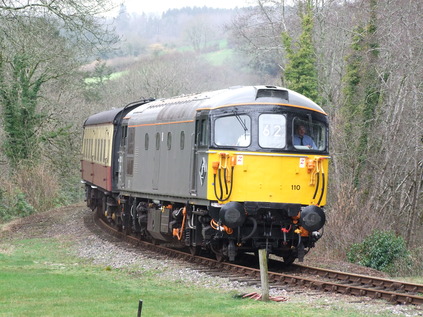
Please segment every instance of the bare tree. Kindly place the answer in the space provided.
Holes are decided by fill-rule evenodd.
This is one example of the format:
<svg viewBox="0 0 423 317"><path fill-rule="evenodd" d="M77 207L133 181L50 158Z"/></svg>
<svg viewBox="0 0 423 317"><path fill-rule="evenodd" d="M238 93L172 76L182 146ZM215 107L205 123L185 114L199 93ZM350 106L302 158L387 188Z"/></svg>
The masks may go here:
<svg viewBox="0 0 423 317"><path fill-rule="evenodd" d="M21 174L26 170L36 170L39 164L55 175L60 175L61 183L56 185L71 192L78 192L72 187L67 187L66 183L72 179L78 164L78 154L79 134L73 133L80 122L76 109L83 104L80 97L83 91L82 79L78 72L82 61L95 52L99 52L103 47L115 42L116 38L107 28L103 28L101 19L95 15L108 9L107 1L61 1L49 0L27 1L16 1L2 0L0 6L0 98L3 144L7 144L7 149L19 145L9 158L9 167L14 165L15 169L7 169L11 173ZM19 188L30 195L30 189L46 190L34 181L31 188ZM20 161L25 161L24 165L19 166ZM52 191L50 197L55 200Z"/></svg>
<svg viewBox="0 0 423 317"><path fill-rule="evenodd" d="M1 86L0 103L4 112L3 122L6 127L17 126L29 130L22 133L17 128L9 129L6 134L12 144L19 143L34 147L36 142L26 142L30 139L26 136L26 132L40 140L48 137L41 130L48 130L49 126L46 122L62 110L54 106L61 91L50 92L57 95L46 95L44 90L48 85L70 80L77 74L81 59L92 54L93 50L99 50L106 44L114 43L116 39L108 30L103 28L100 20L96 15L107 9L108 2L103 0L91 1L74 1L68 0L60 1L50 0L28 1L11 1L5 0L0 3L0 74ZM15 153L21 152L25 159L28 155L23 152L39 153L35 149L27 150L23 148ZM64 89L69 89L72 85L60 86ZM34 127L31 133L29 127ZM18 143L17 138L23 138ZM16 120L25 120L20 123Z"/></svg>
<svg viewBox="0 0 423 317"><path fill-rule="evenodd" d="M423 239L422 233L417 229L422 223L422 178L423 174L422 161L423 154L422 133L422 85L423 79L422 56L422 47L423 39L420 30L423 24L423 19L419 13L422 9L422 3L403 1L394 3L377 1L375 7L375 35L378 45L368 47L368 51L376 49L378 53L378 62L373 65L374 69L373 78L380 83L380 102L368 119L368 137L360 159L367 166L357 174L354 173L355 163L360 154L348 146L356 140L352 134L342 135L340 128L346 124L346 117L339 111L340 107L332 106L332 148L334 172L331 181L333 186L331 203L333 208L332 218L343 219L344 225L341 220L335 225L346 228L345 233L349 232L349 243L356 242L375 229L390 229L403 236L406 240L409 246L417 246ZM362 16L369 17L370 11L369 1L348 4L350 20L360 25ZM351 126L355 134L359 129L360 123ZM361 182L360 188L355 188L356 176ZM347 218L348 214L360 217ZM337 99L341 106L343 99ZM369 89L366 84L361 89ZM345 242L344 249L349 244Z"/></svg>
<svg viewBox="0 0 423 317"><path fill-rule="evenodd" d="M210 21L207 20L206 16L202 16L200 15L190 20L185 26L185 35L188 41L194 49L194 51L198 53L204 50L210 43L214 38L214 30L213 26Z"/></svg>
<svg viewBox="0 0 423 317"><path fill-rule="evenodd" d="M92 44L92 47L98 47L98 45L109 44L117 39L110 33L105 28L104 20L101 19L101 15L113 8L109 0L91 0L85 1L63 0L59 1L53 0L37 0L33 1L19 0L4 0L0 2L0 16L3 26L19 23L18 20L40 19L44 19L52 24L54 20L59 22L63 31L74 39L73 44L78 44L85 43L84 47L87 48L86 42Z"/></svg>
<svg viewBox="0 0 423 317"><path fill-rule="evenodd" d="M285 7L285 0L258 0L254 2L256 6L239 11L239 14L234 18L230 28L232 35L231 39L241 51L248 55L253 65L257 68L273 75L278 75L281 69L284 68L284 58L281 37L282 32L287 31L288 24L293 34L297 35L300 31L300 21L293 15L293 11L291 7Z"/></svg>
<svg viewBox="0 0 423 317"><path fill-rule="evenodd" d="M256 72L249 72L243 69L238 58L231 59L220 66L211 65L205 61L198 55L192 52L176 53L169 52L165 54L140 58L139 62L133 65L129 71L118 78L105 83L105 85L98 88L97 92L100 96L100 100L105 100L108 102L96 107L98 111L110 108L110 107L123 105L141 98L161 98L174 96L182 94L196 93L204 91L213 90L239 85L250 85L263 82L271 84L276 84L275 79L271 77L266 77Z"/></svg>
<svg viewBox="0 0 423 317"><path fill-rule="evenodd" d="M423 18L420 13L423 8L422 2L406 1L399 3L388 3L380 2L378 6L380 47L382 62L379 66L379 75L383 77L385 100L384 106L380 109L379 116L380 125L378 131L381 137L380 150L370 159L374 162L375 180L373 191L376 212L389 219L395 219L392 225L395 230L402 233L409 245L416 245L423 237L420 230L416 230L423 222L423 190L422 186L423 172L423 128L422 124L423 120L423 37L421 31L423 24Z"/></svg>

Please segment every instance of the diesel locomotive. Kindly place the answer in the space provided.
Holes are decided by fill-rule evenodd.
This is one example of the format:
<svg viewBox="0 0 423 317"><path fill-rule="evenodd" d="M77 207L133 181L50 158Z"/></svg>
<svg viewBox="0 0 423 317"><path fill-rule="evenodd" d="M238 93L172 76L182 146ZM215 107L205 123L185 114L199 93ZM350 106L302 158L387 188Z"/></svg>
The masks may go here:
<svg viewBox="0 0 423 317"><path fill-rule="evenodd" d="M87 206L105 217L121 231L158 243L163 242L188 247L193 255L205 250L215 255L217 259L234 261L238 254L263 249L282 258L289 264L297 259L301 262L305 255L321 236L326 219L324 209L328 184L328 121L326 113L313 101L291 90L274 86L242 86L164 99L136 101L126 106L92 115L84 123L81 167L82 181L85 185Z"/></svg>

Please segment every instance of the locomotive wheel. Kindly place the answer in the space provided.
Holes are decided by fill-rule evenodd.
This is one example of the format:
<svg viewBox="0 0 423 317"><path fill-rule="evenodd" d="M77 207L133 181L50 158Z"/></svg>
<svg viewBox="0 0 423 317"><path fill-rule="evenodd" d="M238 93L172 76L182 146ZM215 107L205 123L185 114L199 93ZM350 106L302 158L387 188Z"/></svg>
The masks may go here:
<svg viewBox="0 0 423 317"><path fill-rule="evenodd" d="M224 251L227 250L224 246L221 245L221 242L219 246L215 245L210 245L210 250L214 253L215 257L218 262L222 262L226 260L227 258Z"/></svg>
<svg viewBox="0 0 423 317"><path fill-rule="evenodd" d="M215 255L216 260L219 262L223 262L227 260L228 258L226 254L225 256L224 247L223 247L217 250L212 249L212 250Z"/></svg>
<svg viewBox="0 0 423 317"><path fill-rule="evenodd" d="M131 228L126 226L123 226L122 229L123 234L126 236L131 234Z"/></svg>
<svg viewBox="0 0 423 317"><path fill-rule="evenodd" d="M225 261L227 257L221 252L216 252L218 253L215 253L216 260L219 262L223 262Z"/></svg>
<svg viewBox="0 0 423 317"><path fill-rule="evenodd" d="M296 258L296 254L292 252L291 252L288 254L283 256L283 258L284 262L282 262L286 265L290 265L294 262Z"/></svg>
<svg viewBox="0 0 423 317"><path fill-rule="evenodd" d="M105 217L104 215L104 211L98 206L96 206L94 210L93 208L93 210L97 215L99 218L104 219Z"/></svg>
<svg viewBox="0 0 423 317"><path fill-rule="evenodd" d="M115 224L118 231L118 232L122 232L123 231L123 227L121 223L119 222L118 222Z"/></svg>

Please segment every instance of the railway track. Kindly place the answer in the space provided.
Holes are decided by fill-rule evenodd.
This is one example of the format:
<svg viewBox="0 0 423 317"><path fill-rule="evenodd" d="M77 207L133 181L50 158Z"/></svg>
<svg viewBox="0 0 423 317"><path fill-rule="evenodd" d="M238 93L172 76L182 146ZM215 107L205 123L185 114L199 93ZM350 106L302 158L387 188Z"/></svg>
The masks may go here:
<svg viewBox="0 0 423 317"><path fill-rule="evenodd" d="M391 280L382 278L337 271L320 268L301 265L297 264L293 264L288 270L283 271L269 271L269 282L272 287L277 288L281 288L287 285L291 285L310 288L324 292L332 292L355 296L364 296L388 301L395 304L404 304L423 305L423 285ZM132 236L123 233L110 226L105 222L94 214L94 222L104 231L118 238L141 247L145 249L188 262L201 267L209 273L228 276L242 280L248 280L253 284L260 284L260 271L258 268L225 262L220 262L214 259L200 256L194 256L189 253L144 241ZM269 268L276 266L269 263Z"/></svg>

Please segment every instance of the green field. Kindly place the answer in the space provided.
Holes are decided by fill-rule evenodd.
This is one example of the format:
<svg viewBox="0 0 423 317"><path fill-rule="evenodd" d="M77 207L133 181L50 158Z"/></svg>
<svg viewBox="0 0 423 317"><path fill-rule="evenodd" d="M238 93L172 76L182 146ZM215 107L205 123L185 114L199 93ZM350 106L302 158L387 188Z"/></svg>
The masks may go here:
<svg viewBox="0 0 423 317"><path fill-rule="evenodd" d="M93 264L89 261L75 256L69 242L65 243L53 238L35 238L24 240L4 240L0 242L0 316L137 316L139 300L143 301L142 316L364 316L369 314L348 303L328 303L324 295L320 299L311 303L301 300L301 292L292 293L289 300L285 302L262 302L249 299L239 299L235 297L236 292L225 290L225 288L205 288L191 285L183 281L171 282L160 278L160 270L144 271L136 271L129 269L114 269ZM387 310L384 315L389 315Z"/></svg>
<svg viewBox="0 0 423 317"><path fill-rule="evenodd" d="M211 64L215 66L219 66L224 64L227 60L230 60L233 56L233 50L231 49L225 49L217 51L206 54L205 55L206 60Z"/></svg>
<svg viewBox="0 0 423 317"><path fill-rule="evenodd" d="M121 72L116 72L109 74L111 75L106 78L102 80L114 80L119 78L124 75L128 73L128 71L119 71ZM86 78L85 81L86 84L96 84L100 82L100 79L96 77L92 77L90 78Z"/></svg>

